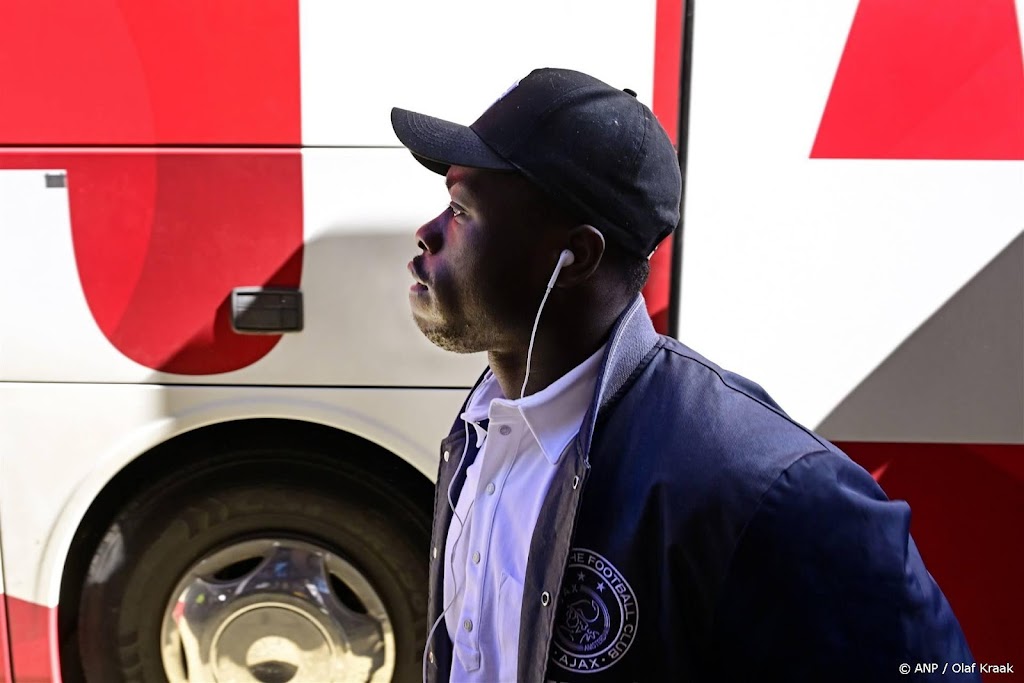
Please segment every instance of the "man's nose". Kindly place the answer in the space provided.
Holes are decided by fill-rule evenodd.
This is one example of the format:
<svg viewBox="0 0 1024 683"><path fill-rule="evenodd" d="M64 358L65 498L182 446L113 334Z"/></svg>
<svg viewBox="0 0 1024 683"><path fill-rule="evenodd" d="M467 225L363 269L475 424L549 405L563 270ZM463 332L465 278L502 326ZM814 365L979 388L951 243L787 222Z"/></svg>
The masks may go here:
<svg viewBox="0 0 1024 683"><path fill-rule="evenodd" d="M443 223L444 211L440 215L423 225L416 231L415 236L417 240L417 244L420 249L429 253L435 253L440 250L443 245Z"/></svg>

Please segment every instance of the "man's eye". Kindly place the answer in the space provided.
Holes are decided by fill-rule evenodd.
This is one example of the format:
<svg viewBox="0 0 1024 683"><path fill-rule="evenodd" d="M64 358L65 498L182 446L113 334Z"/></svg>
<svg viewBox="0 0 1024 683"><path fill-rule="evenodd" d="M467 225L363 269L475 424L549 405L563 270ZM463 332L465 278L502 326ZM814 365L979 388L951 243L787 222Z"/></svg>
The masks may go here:
<svg viewBox="0 0 1024 683"><path fill-rule="evenodd" d="M449 206L450 210L452 211L453 217L458 217L464 215L465 211L459 206L457 204L451 203Z"/></svg>

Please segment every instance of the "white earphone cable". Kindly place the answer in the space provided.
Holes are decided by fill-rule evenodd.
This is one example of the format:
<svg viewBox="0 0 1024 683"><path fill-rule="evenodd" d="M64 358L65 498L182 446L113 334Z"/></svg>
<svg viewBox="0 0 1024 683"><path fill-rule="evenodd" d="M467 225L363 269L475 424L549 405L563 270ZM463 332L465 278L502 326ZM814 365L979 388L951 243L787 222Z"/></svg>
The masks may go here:
<svg viewBox="0 0 1024 683"><path fill-rule="evenodd" d="M521 391L520 399L524 398L531 368L532 356L532 350L534 345L540 318L549 295L553 288L561 269L564 265L568 265L574 262L574 256L572 252L566 249L561 252L556 266L548 283L535 319L528 348L526 371Z"/></svg>
<svg viewBox="0 0 1024 683"><path fill-rule="evenodd" d="M538 328L540 317L547 299L552 289L548 287L545 292L533 326L528 352L526 368L526 372L521 390L520 400L524 397L529 377L532 358L532 349L535 341L536 333Z"/></svg>

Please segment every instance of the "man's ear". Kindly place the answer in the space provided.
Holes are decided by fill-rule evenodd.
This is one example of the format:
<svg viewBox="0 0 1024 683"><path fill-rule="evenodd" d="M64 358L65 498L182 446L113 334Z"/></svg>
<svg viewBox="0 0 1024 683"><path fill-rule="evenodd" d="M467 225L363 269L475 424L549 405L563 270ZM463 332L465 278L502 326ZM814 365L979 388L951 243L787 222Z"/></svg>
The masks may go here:
<svg viewBox="0 0 1024 683"><path fill-rule="evenodd" d="M588 224L580 224L571 229L568 233L568 243L566 247L573 252L574 260L572 264L564 267L559 275L556 286L569 287L577 285L590 278L596 271L601 262L605 252L605 240L602 233L596 228Z"/></svg>

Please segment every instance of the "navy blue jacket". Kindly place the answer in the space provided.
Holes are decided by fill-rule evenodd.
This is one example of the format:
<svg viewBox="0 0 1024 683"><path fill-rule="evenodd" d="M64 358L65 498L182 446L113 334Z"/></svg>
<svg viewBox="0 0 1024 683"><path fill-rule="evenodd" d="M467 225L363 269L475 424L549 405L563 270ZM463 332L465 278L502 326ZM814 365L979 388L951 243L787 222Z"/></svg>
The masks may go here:
<svg viewBox="0 0 1024 683"><path fill-rule="evenodd" d="M910 509L905 502L889 501L872 477L829 442L791 420L758 385L722 369L675 340L655 333L639 296L614 326L591 406L578 436L566 449L534 530L523 593L518 674L519 682L764 681L851 683L940 680L913 670L920 664L974 661L950 606L927 570L909 533ZM445 495L435 496L428 623L434 623L442 611L444 540L452 517ZM462 478L477 452L473 442L459 470L466 428L459 418L442 444L437 492L445 492L454 477ZM452 649L443 622L428 641L428 680L448 681ZM910 676L900 672L900 664L911 666Z"/></svg>

